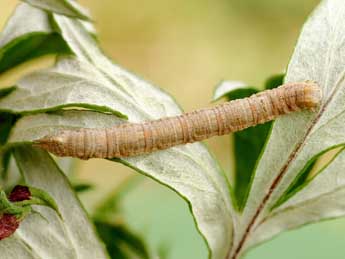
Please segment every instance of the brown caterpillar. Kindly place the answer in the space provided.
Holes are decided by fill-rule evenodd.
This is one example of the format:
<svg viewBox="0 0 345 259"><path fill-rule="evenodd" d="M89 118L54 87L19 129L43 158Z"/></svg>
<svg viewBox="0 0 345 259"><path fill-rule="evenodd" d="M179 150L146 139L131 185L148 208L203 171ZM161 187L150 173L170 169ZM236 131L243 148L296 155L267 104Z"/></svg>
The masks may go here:
<svg viewBox="0 0 345 259"><path fill-rule="evenodd" d="M66 130L55 136L48 136L37 141L36 145L58 156L69 156L83 159L96 158L108 158L133 156L165 149L178 145L196 142L218 135L227 134L270 121L281 115L305 109L315 109L321 101L321 90L317 84L310 82L302 83L289 83L272 90L267 90L247 98L232 101L206 109L202 109L177 116L139 123L124 123L111 128L97 129Z"/></svg>

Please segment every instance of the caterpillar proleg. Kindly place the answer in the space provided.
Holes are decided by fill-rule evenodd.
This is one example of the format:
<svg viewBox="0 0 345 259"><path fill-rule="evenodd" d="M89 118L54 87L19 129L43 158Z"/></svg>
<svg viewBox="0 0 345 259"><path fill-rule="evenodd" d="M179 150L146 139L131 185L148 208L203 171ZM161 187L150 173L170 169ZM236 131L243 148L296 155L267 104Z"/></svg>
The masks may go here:
<svg viewBox="0 0 345 259"><path fill-rule="evenodd" d="M267 90L246 98L235 100L210 108L202 109L186 113L179 116L162 118L162 119L137 123L123 123L111 128L95 129L65 130L54 136L47 136L36 141L34 144L58 156L69 156L83 159L96 158L103 158L126 157L149 153L179 145L200 141L218 135L224 135L273 120L278 116L305 109L312 110L319 106L321 99L321 90L317 84L312 82L303 82L299 83L289 83L272 90Z"/></svg>

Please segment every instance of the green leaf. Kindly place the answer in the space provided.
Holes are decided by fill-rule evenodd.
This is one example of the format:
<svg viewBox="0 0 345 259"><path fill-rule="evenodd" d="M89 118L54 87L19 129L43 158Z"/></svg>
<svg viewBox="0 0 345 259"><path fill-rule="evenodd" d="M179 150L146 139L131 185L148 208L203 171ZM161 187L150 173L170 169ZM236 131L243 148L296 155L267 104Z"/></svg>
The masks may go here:
<svg viewBox="0 0 345 259"><path fill-rule="evenodd" d="M76 183L78 184L74 184L73 187L74 191L78 193L81 193L86 192L93 189L95 187L91 184L85 183Z"/></svg>
<svg viewBox="0 0 345 259"><path fill-rule="evenodd" d="M266 142L272 125L272 121L267 123L238 132L234 132L234 152L236 164L234 193L235 192L239 208L242 210L245 204L250 188L255 167ZM229 100L233 100L248 97L258 92L257 89L250 87L245 88L235 89L225 94ZM276 75L268 79L265 84L265 89L273 89L283 84L284 75ZM311 167L304 176L300 178L300 183L306 178L311 169ZM297 187L295 185L292 190Z"/></svg>
<svg viewBox="0 0 345 259"><path fill-rule="evenodd" d="M0 91L0 98L2 98L6 96L14 90L15 90L15 87L9 87L7 88L1 88Z"/></svg>
<svg viewBox="0 0 345 259"><path fill-rule="evenodd" d="M272 123L269 122L265 124L256 126L234 134L234 152L236 164L235 181L235 194L238 201L238 207L242 210L245 204L249 190L252 177L257 161L260 156L270 130Z"/></svg>
<svg viewBox="0 0 345 259"><path fill-rule="evenodd" d="M29 190L31 194L30 200L20 201L22 202L18 202L15 204L36 205L40 205L49 207L55 211L60 217L62 217L59 211L58 205L56 204L55 200L51 197L49 193L41 189L33 187L29 187Z"/></svg>
<svg viewBox="0 0 345 259"><path fill-rule="evenodd" d="M13 67L31 59L44 55L54 53L68 53L68 47L58 34L54 32L50 24L50 19L48 14L43 11L30 6L30 5L24 3L19 5L18 6L14 13L8 21L3 32L0 34L0 74ZM30 19L23 19L23 17L30 17Z"/></svg>
<svg viewBox="0 0 345 259"><path fill-rule="evenodd" d="M27 216L13 236L0 242L1 256L7 259L29 258L107 258L107 257L95 235L94 231L86 215L63 173L59 169L53 160L46 152L26 146L15 148L14 153L17 163L25 179L26 184L45 190L51 195L57 204L61 213L62 219L51 209L40 206L33 208L39 213L34 213Z"/></svg>
<svg viewBox="0 0 345 259"><path fill-rule="evenodd" d="M9 137L10 131L15 123L18 117L12 114L0 112L0 147L4 145ZM1 181L7 181L7 171L9 164L11 156L11 152L0 152L0 175Z"/></svg>
<svg viewBox="0 0 345 259"><path fill-rule="evenodd" d="M235 176L234 191L239 209L242 210L246 201L254 171L255 166L264 146L272 124L273 123L269 122L268 123L254 127L238 132L234 132L234 146L235 168ZM216 88L213 100L216 100L222 97L225 97L229 100L233 100L248 97L258 92L258 89L248 86L244 83L235 81L224 81ZM275 76L268 79L265 85L266 89L272 89L282 85L283 75Z"/></svg>
<svg viewBox="0 0 345 259"><path fill-rule="evenodd" d="M13 125L14 125L17 118L15 115L7 113L0 113L0 146L5 144L9 135L11 129Z"/></svg>
<svg viewBox="0 0 345 259"><path fill-rule="evenodd" d="M294 198L296 194L278 207L274 207L291 185L311 163L318 156L328 150L345 143L345 133L343 129L345 122L345 110L344 106L345 98L344 42L345 20L345 8L343 0L324 0L308 21L304 27L288 69L285 82L316 81L322 89L323 97L321 107L314 112L308 111L293 114L280 118L275 121L268 141L257 167L249 196L237 229L235 240L230 258L239 256L247 249L258 242L256 231L280 210ZM344 206L334 200L343 199L342 193L337 191L342 185L329 185L334 192L326 199L321 198L323 206L318 203L311 206L313 213L301 203L301 208L293 207L301 213L294 217L288 213L281 215L279 220L268 229L265 235L270 237L288 228L292 225L298 225L316 221L343 214ZM324 189L331 183L319 182L313 191ZM308 191L312 182L303 186Z"/></svg>
<svg viewBox="0 0 345 259"><path fill-rule="evenodd" d="M71 0L43 0L45 1L39 0L21 0L31 5L41 9L60 14L68 16L75 18L87 20L91 19L88 10L87 10L78 4L77 1Z"/></svg>
<svg viewBox="0 0 345 259"><path fill-rule="evenodd" d="M213 253L212 258L223 258L231 242L231 229L230 198L225 179L219 170L218 166L211 157L202 144L195 144L180 147L172 148L168 150L142 156L135 157L119 161L148 176L153 178L177 192L188 202L195 218L196 223L199 230L205 237L209 243ZM110 127L120 122L115 116L89 111L64 111L64 112L45 114L39 114L25 117L18 122L11 135L10 143L14 145L25 143L38 139L48 134L53 134L62 129L75 129L83 127L94 128Z"/></svg>
<svg viewBox="0 0 345 259"><path fill-rule="evenodd" d="M142 259L146 259L150 258L149 254L146 248L144 241L133 233L128 230L125 226L121 225L116 225L96 220L95 225L99 235L105 244L109 254L112 259L124 259L131 258Z"/></svg>
<svg viewBox="0 0 345 259"><path fill-rule="evenodd" d="M0 112L0 148L5 144L7 140L13 125L14 125L18 117L12 114ZM7 175L8 177L7 173L8 167L10 162L11 154L10 152L0 152L0 186L5 184L5 182L8 182ZM14 90L16 88L10 87L8 88L4 88L0 89L0 99L6 96Z"/></svg>
<svg viewBox="0 0 345 259"><path fill-rule="evenodd" d="M265 85L265 89L272 89L276 88L284 83L285 74L277 74L279 75L275 75L266 80Z"/></svg>

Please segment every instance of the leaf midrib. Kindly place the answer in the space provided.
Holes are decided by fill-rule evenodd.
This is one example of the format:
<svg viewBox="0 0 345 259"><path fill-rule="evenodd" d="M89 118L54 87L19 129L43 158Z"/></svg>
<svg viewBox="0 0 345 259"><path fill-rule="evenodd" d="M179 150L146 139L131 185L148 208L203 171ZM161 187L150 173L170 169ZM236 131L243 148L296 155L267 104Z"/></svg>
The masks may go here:
<svg viewBox="0 0 345 259"><path fill-rule="evenodd" d="M324 196L332 195L333 194L339 191L341 191L345 189L345 184L342 185L329 191L322 193L321 194L302 201L295 204L287 207L282 210L276 212L260 221L260 222L254 230L271 218L275 216L287 212L285 211L290 211L295 209L303 207L307 204L311 202L317 201L319 199L324 198Z"/></svg>

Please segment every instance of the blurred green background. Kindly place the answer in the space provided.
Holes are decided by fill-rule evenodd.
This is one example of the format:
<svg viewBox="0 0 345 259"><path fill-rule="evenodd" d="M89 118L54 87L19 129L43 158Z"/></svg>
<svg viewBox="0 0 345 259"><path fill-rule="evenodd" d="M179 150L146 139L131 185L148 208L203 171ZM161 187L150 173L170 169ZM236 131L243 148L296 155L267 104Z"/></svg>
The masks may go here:
<svg viewBox="0 0 345 259"><path fill-rule="evenodd" d="M209 105L213 89L217 83L224 79L244 81L251 85L261 86L267 77L283 72L293 51L302 24L319 1L315 0L149 0L142 1L133 0L80 0L82 4L90 9L96 22L100 41L104 49L116 62L161 87L173 95L183 108L188 111ZM164 250L168 259L207 259L207 251L202 239L198 235L186 204L173 192L144 177L140 183L126 192L121 203L122 220L128 223L131 229L146 239L152 250ZM287 258L303 259L316 258L345 258L345 220L340 219L321 223L283 234L271 241L251 251L246 255L246 259ZM78 162L76 166L77 175L82 181L94 183L95 189L80 196L88 210L92 212L101 200L136 173L121 165L101 160L93 160L86 162ZM207 142L212 151L231 177L232 167L231 138L227 136L213 139ZM24 73L28 73L27 64L0 76L0 86L11 85ZM14 0L0 0L0 28L2 28L18 2ZM30 62L30 70L39 68L52 64L52 57L46 57L37 62Z"/></svg>

